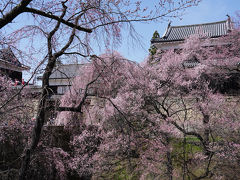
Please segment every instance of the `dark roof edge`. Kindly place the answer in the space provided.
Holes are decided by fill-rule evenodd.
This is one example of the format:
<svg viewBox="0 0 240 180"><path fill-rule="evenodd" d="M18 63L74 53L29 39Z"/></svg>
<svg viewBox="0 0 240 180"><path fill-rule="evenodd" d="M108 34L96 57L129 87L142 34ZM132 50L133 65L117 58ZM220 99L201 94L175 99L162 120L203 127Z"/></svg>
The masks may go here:
<svg viewBox="0 0 240 180"><path fill-rule="evenodd" d="M17 66L13 64L12 63L2 59L0 59L0 63L8 64L9 65L16 68L24 70L28 70L32 69L28 66L21 63L20 62L21 66Z"/></svg>
<svg viewBox="0 0 240 180"><path fill-rule="evenodd" d="M92 63L88 62L87 63L83 63L79 64L75 63L65 64L61 64L55 67L59 67L58 66L60 67L63 66L76 65L82 65L80 66L84 65L88 65Z"/></svg>
<svg viewBox="0 0 240 180"><path fill-rule="evenodd" d="M183 41L186 39L179 39L169 40L159 39L161 40L151 39L151 43L156 43L161 42L165 43L163 42L172 42ZM210 37L208 38L214 38L223 37L221 36L212 36ZM203 36L203 38L204 38L204 37Z"/></svg>

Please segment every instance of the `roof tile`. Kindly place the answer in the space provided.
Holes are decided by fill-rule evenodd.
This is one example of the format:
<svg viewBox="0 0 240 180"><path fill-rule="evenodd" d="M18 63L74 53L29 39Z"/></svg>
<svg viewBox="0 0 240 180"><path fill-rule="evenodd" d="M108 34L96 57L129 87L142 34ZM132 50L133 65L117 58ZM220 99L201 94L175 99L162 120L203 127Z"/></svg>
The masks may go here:
<svg viewBox="0 0 240 180"><path fill-rule="evenodd" d="M196 34L202 34L207 37L218 37L228 34L226 33L230 30L229 23L230 23L230 19L228 19L224 21L215 22L211 23L199 24L190 25L182 26L169 26L165 34L162 38L155 38L151 40L151 43L166 42L176 41L180 41L185 39L191 35Z"/></svg>

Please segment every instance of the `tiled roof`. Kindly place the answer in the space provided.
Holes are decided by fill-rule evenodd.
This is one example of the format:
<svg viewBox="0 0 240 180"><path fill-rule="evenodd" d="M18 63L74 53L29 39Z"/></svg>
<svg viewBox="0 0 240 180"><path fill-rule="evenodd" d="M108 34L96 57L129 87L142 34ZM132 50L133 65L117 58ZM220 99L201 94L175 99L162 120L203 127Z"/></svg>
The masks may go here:
<svg viewBox="0 0 240 180"><path fill-rule="evenodd" d="M154 37L151 41L151 43L166 42L177 41L181 41L185 39L191 35L196 34L201 34L206 37L219 37L227 34L230 29L231 31L231 21L229 17L227 20L223 21L208 23L203 24L199 24L180 26L171 26L170 23L163 37L155 38Z"/></svg>
<svg viewBox="0 0 240 180"><path fill-rule="evenodd" d="M64 65L60 65L54 69L53 73L51 74L50 79L69 79L73 78L81 73L81 69L82 69L88 66L88 64L66 64Z"/></svg>
<svg viewBox="0 0 240 180"><path fill-rule="evenodd" d="M19 67L22 67L22 64L19 62L10 48L6 49L1 49L0 52L0 60L4 60L6 62Z"/></svg>

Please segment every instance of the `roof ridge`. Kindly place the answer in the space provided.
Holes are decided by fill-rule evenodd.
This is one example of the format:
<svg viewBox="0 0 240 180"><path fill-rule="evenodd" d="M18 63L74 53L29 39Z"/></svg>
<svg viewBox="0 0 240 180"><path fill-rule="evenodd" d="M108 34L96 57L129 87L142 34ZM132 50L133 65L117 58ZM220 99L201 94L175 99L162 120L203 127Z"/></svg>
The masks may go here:
<svg viewBox="0 0 240 180"><path fill-rule="evenodd" d="M224 21L219 21L207 23L195 24L188 25L174 26L170 26L170 28L181 27L188 27L197 26L208 25L221 23L225 23L229 20L222 20Z"/></svg>

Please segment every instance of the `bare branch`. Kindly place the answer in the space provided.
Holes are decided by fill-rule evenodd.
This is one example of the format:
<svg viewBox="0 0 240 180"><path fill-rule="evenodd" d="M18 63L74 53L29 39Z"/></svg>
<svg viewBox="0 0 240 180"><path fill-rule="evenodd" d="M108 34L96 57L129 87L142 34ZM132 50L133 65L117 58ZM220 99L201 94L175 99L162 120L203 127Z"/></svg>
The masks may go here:
<svg viewBox="0 0 240 180"><path fill-rule="evenodd" d="M20 14L24 12L25 9L29 4L32 0L22 0L18 5L9 12L2 18L0 18L0 29L9 23Z"/></svg>
<svg viewBox="0 0 240 180"><path fill-rule="evenodd" d="M46 13L42 11L32 8L30 8L26 7L24 11L26 12L30 12L31 13L36 14L52 19L59 21L64 24L72 28L75 28L79 30L80 31L86 32L88 33L92 33L92 30L87 28L85 28L71 22L67 21L62 18L59 18L59 17L52 14Z"/></svg>
<svg viewBox="0 0 240 180"><path fill-rule="evenodd" d="M89 55L85 55L81 53L77 52L66 52L62 54L69 55L75 55L73 54L79 55L83 57L89 57Z"/></svg>

